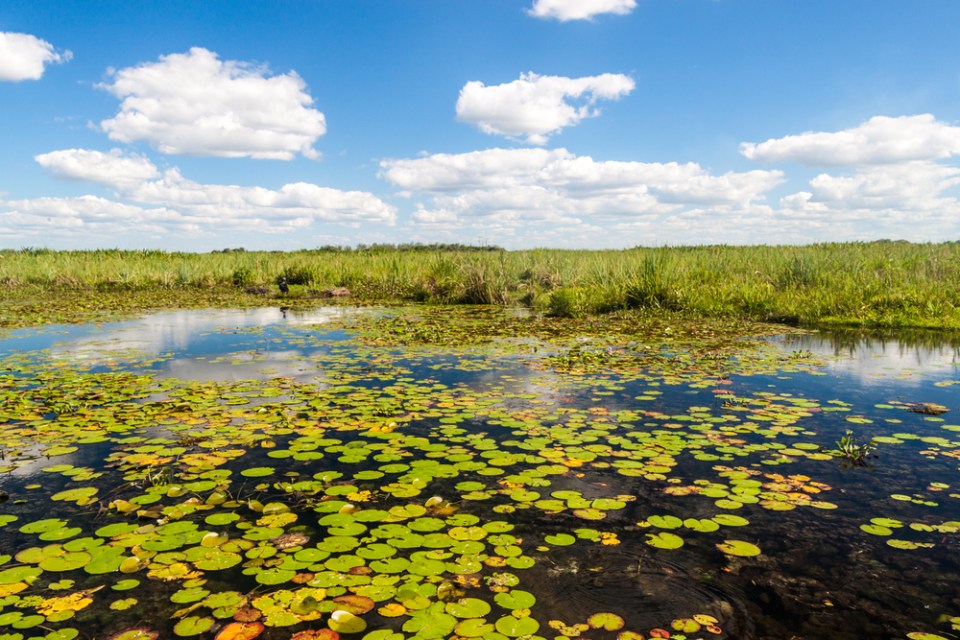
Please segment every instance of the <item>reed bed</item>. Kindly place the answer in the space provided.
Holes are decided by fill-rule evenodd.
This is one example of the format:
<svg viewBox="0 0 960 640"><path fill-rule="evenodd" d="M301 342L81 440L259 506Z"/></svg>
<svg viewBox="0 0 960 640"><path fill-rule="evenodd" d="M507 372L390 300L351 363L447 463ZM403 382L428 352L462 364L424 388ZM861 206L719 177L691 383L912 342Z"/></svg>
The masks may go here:
<svg viewBox="0 0 960 640"><path fill-rule="evenodd" d="M96 250L92 251L0 250L0 294L6 300L42 297L49 294L139 292L142 298L175 299L178 291L193 299L208 297L279 296L275 283L283 276L291 286L290 301L316 297L334 287L347 287L355 300L387 302L412 301L439 304L522 304L551 315L572 317L626 310L720 318L729 317L803 325L960 328L960 243L919 244L883 241L866 243L832 243L802 246L717 246L638 248L623 250L500 250L494 247L422 246L334 248L289 252L260 252L233 250L201 254L155 251Z"/></svg>

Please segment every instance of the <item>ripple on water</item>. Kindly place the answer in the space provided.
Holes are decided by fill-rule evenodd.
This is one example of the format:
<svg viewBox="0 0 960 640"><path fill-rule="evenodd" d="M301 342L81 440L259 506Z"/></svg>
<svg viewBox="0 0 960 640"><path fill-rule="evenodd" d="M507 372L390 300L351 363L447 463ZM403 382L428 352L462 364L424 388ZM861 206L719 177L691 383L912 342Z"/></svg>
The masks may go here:
<svg viewBox="0 0 960 640"><path fill-rule="evenodd" d="M549 559L539 563L545 570L529 577L532 581L549 580L553 598L550 602L538 601L538 613L572 624L585 620L596 611L610 611L630 620L630 630L646 634L652 628L670 628L671 621L701 613L716 617L724 633L710 637L746 639L754 638L754 626L739 596L709 582L706 574L640 551L609 547L588 550L552 549Z"/></svg>

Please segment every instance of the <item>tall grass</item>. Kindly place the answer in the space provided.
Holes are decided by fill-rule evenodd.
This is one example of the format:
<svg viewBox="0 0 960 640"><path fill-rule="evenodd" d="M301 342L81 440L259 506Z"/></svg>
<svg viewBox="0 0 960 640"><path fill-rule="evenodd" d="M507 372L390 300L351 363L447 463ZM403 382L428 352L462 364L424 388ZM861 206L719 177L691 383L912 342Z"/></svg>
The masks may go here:
<svg viewBox="0 0 960 640"><path fill-rule="evenodd" d="M882 241L869 243L833 243L803 246L637 248L628 250L590 251L586 250L470 251L460 247L384 247L286 252L229 251L200 254L153 251L56 251L29 249L0 251L0 296L27 296L49 291L186 290L194 292L267 288L273 291L280 276L293 286L292 297L306 297L333 287L348 287L356 297L368 300L417 301L433 303L522 304L559 316L573 316L633 309L654 313L676 313L712 317L736 317L809 325L820 324L862 326L960 328L960 243L920 244Z"/></svg>

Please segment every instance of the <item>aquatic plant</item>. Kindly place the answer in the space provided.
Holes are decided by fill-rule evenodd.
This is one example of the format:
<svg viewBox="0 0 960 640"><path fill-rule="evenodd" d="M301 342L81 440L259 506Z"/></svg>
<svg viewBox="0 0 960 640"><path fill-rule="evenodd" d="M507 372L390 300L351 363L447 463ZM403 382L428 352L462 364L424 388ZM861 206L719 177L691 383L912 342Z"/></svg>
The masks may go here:
<svg viewBox="0 0 960 640"><path fill-rule="evenodd" d="M836 444L838 449L832 451L833 454L855 465L860 466L865 465L868 457L878 446L872 439L861 443L849 428Z"/></svg>
<svg viewBox="0 0 960 640"><path fill-rule="evenodd" d="M822 372L810 354L742 338L745 326L623 313L586 320L510 316L492 307L382 309L326 325L237 327L232 321L206 337L219 351L200 350L198 360L233 373L221 381L161 376L162 365L186 354L125 352L107 338L100 359L66 347L0 356L0 430L8 455L0 463L0 481L10 496L0 512L0 632L16 638L42 628L48 640L71 640L82 633L111 638L201 637L366 638L520 638L541 633L623 640L709 633L711 637L786 637L785 625L822 619L832 634L839 623L875 622L891 633L933 625L952 591L931 588L915 607L856 613L860 567L814 562L803 534L869 558L882 597L939 583L937 577L899 577L899 555L920 553L929 567L949 553L960 528L951 478L897 479L898 488L868 486L830 464L818 418L827 412L860 425L878 416L894 416L876 444L901 448L901 454L936 466L960 456L959 426L929 422L940 417L891 404L860 407L771 387L769 381ZM743 587L776 591L796 612L787 623L752 633L758 613L730 603ZM796 584L820 582L846 603L835 612L778 583L783 558L800 553L805 565ZM291 356L291 377L258 359L271 348ZM870 518L850 505L862 495L884 513Z"/></svg>

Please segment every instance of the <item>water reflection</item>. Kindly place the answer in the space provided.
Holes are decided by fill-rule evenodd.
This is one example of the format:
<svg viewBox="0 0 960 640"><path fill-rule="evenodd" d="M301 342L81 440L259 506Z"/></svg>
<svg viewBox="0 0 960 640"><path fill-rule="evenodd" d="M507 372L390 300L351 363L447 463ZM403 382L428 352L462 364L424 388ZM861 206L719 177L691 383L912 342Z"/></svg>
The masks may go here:
<svg viewBox="0 0 960 640"><path fill-rule="evenodd" d="M184 380L207 380L221 382L278 377L291 378L301 382L311 382L319 370L304 359L304 354L297 350L282 350L280 351L262 351L238 353L231 358L228 366L222 361L188 357L175 358L163 363L159 372L159 377L171 377Z"/></svg>
<svg viewBox="0 0 960 640"><path fill-rule="evenodd" d="M52 515L95 528L122 517L108 510L81 512L53 495L83 478L67 466L107 472L97 484L103 501L144 492L166 508L125 518L203 520L209 515L181 510L199 502L167 492L162 481L195 481L204 464L215 468L209 484L190 487L205 502L218 477L236 495L284 501L281 484L247 482L245 470L269 468L270 476L344 479L315 489L325 497L295 504L310 537L329 535L317 514L342 510L345 495L381 512L361 525L381 549L394 545L372 530L379 518L406 520L428 495L461 496L461 515L516 525L517 537L464 541L463 551L491 546L502 564L523 572L522 588L538 595L536 617L581 622L599 610L630 616L632 628L653 629L681 615L716 615L724 620L722 638L889 638L934 625L935 616L948 611L958 572L953 522L960 521L956 474L959 426L888 402L899 397L957 406L957 388L938 383L956 376L957 344L828 333L775 339L782 353L756 352L754 365L724 378L724 398L717 397L713 369L693 372L681 355L667 375L611 369L607 360L585 370L566 371L528 349L383 347L352 339L332 322L354 312L338 308L296 312L273 309L161 313L136 321L55 334L37 359L46 389L13 386L6 396L11 438L29 432L40 455L65 439L76 439L78 449L48 458L23 458L0 478L21 523L0 531L0 547L12 554L33 542L19 524ZM849 466L825 453L849 429L882 445L867 466ZM61 363L107 370L128 368L189 382L165 382L61 373ZM211 576L212 591L253 589L254 578L237 574ZM732 540L763 549L757 558L727 557L720 543ZM120 386L158 392L138 404L115 401ZM888 541L862 527L880 517L898 525ZM655 515L683 547L657 548ZM496 563L473 566L463 557L455 573L491 575ZM105 637L120 624L86 619L82 622ZM238 502L229 508L259 525L260 514ZM575 542L554 545L546 536L578 534ZM193 384L193 380L245 381L236 385ZM297 378L314 386L288 384L273 377Z"/></svg>
<svg viewBox="0 0 960 640"><path fill-rule="evenodd" d="M179 311L158 313L135 320L105 326L92 334L83 333L52 336L49 347L50 357L61 362L94 370L134 358L141 362L157 359L151 368L161 375L169 375L189 379L230 380L271 376L300 377L313 371L303 365L303 350L288 348L279 332L286 328L303 329L322 326L356 313L356 309L337 307L322 307L314 309L265 308L236 310ZM223 362L215 359L226 355L236 367L224 367Z"/></svg>
<svg viewBox="0 0 960 640"><path fill-rule="evenodd" d="M960 340L952 334L933 333L875 334L851 332L820 332L811 334L784 336L778 340L786 350L794 352L809 352L825 359L824 369L829 374L852 378L864 386L887 385L891 379L896 379L900 385L917 386L925 381L953 379L957 374L956 368L960 363Z"/></svg>

